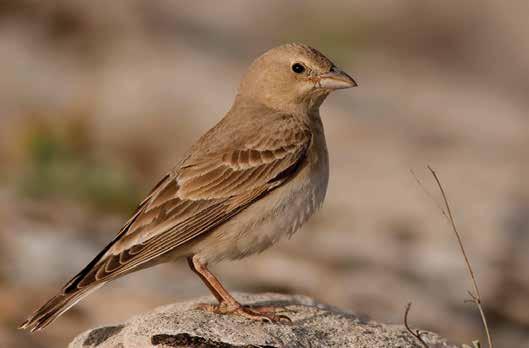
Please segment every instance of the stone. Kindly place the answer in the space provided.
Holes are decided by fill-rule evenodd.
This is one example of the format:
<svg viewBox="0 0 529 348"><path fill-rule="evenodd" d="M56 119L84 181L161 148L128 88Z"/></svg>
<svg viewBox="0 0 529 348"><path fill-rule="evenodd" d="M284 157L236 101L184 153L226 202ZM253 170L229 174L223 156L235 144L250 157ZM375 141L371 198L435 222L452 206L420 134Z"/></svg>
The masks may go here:
<svg viewBox="0 0 529 348"><path fill-rule="evenodd" d="M284 306L286 315L292 320L292 324L276 324L253 321L238 316L213 314L196 308L197 303L213 303L213 297L205 297L185 302L167 305L156 309L151 312L135 316L122 324L101 327L84 332L70 343L69 348L133 348L148 347L169 348L176 347L211 348L258 347L262 348L297 347L337 347L368 348L395 347L408 348L424 346L401 325L390 325L364 320L346 311L319 303L311 298L299 295L263 294L252 294L236 293L235 297L242 303L246 305ZM434 333L426 332L421 336L430 348L456 347Z"/></svg>

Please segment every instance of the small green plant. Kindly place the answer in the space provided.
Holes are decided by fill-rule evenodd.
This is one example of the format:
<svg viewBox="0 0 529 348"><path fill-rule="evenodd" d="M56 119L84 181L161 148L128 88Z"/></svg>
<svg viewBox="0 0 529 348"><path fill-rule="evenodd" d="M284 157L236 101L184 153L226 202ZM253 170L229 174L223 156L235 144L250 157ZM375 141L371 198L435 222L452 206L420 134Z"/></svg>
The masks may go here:
<svg viewBox="0 0 529 348"><path fill-rule="evenodd" d="M29 125L23 136L23 150L26 160L25 166L17 180L18 189L22 194L36 199L57 198L64 198L77 201L99 210L119 212L131 212L140 197L136 184L127 169L112 162L99 160L94 157L90 144L88 126L83 120L75 119L65 124L51 124L39 120Z"/></svg>

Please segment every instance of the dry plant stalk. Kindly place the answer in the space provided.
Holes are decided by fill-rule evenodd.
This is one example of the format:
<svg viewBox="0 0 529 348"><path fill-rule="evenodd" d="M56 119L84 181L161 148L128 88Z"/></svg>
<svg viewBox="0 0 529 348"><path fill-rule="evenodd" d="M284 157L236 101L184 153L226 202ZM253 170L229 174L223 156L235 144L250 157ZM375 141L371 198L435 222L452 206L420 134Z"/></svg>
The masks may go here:
<svg viewBox="0 0 529 348"><path fill-rule="evenodd" d="M473 286L474 291L467 291L471 299L468 301L474 303L477 307L479 311L487 338L489 348L493 348L493 344L484 310L483 310L481 298L475 274L465 250L460 233L458 232L449 202L443 186L437 174L429 164L427 168L433 176L440 191L443 199L445 209L439 206L438 207L449 222L458 242L460 250L464 258ZM422 184L413 171L412 173L420 186L433 201L437 204L435 200L429 192ZM409 310L409 305L406 312L406 318ZM413 335L413 331L407 330L412 332Z"/></svg>
<svg viewBox="0 0 529 348"><path fill-rule="evenodd" d="M408 318L409 312L411 308L412 303L410 302L409 302L406 307L404 317L404 324L407 331L419 341L424 348L428 348L428 346L426 343L422 338L422 334L425 334L419 330L413 331L410 327L408 323Z"/></svg>

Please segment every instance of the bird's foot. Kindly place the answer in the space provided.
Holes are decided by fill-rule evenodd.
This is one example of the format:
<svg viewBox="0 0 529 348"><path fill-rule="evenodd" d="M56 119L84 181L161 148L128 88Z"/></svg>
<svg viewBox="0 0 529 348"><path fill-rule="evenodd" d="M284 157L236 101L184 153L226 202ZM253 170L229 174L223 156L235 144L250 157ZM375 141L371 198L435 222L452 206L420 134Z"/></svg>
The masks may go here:
<svg viewBox="0 0 529 348"><path fill-rule="evenodd" d="M288 311L286 308L273 306L256 306L254 307L244 306L238 303L232 304L223 302L215 305L211 304L201 304L197 305L197 308L216 314L227 315L236 315L244 317L248 319L262 321L272 323L291 324L292 320L285 315L279 314L277 313Z"/></svg>

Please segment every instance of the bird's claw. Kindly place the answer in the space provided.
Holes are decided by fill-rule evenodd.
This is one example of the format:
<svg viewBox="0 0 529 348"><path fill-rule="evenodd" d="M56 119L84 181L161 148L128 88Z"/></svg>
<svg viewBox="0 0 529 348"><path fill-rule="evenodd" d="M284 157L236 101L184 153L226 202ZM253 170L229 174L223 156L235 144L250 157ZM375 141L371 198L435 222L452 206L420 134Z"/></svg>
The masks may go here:
<svg viewBox="0 0 529 348"><path fill-rule="evenodd" d="M274 307L270 306L256 307L243 306L239 304L233 304L221 303L217 305L209 304L199 304L195 307L212 313L223 315L236 315L244 317L248 319L261 321L269 323L286 324L292 324L292 320L288 316L275 313L287 311L293 312L283 307Z"/></svg>

